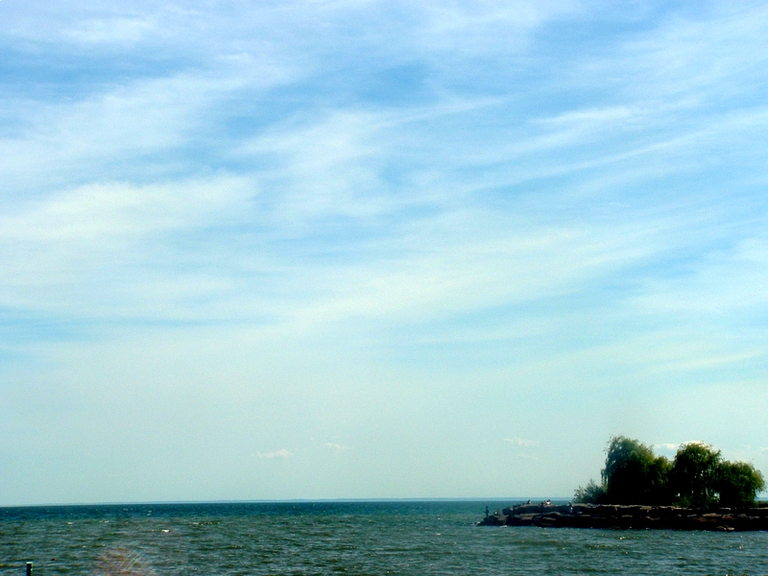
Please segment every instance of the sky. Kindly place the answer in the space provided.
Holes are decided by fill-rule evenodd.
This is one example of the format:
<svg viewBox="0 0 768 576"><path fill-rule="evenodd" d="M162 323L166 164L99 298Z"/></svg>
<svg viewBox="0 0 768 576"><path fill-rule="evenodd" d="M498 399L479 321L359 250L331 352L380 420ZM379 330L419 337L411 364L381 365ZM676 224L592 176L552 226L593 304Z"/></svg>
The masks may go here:
<svg viewBox="0 0 768 576"><path fill-rule="evenodd" d="M0 504L372 498L565 497L599 475L611 435L635 437L670 457L681 442L701 440L768 473L768 54L768 5L751 1L466 0L220 0L48 1L1 0L0 5Z"/></svg>

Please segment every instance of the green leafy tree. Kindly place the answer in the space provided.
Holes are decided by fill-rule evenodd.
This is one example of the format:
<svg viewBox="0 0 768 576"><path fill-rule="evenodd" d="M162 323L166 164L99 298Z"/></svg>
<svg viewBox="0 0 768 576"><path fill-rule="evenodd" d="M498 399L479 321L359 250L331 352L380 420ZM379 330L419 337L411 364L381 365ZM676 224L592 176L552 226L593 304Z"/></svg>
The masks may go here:
<svg viewBox="0 0 768 576"><path fill-rule="evenodd" d="M725 461L720 463L714 475L714 489L719 493L719 502L720 506L737 507L754 506L757 494L765 489L766 484L762 474L753 465L743 462L732 463Z"/></svg>
<svg viewBox="0 0 768 576"><path fill-rule="evenodd" d="M605 491L603 487L598 485L592 480L590 480L586 487L580 487L575 490L574 501L578 503L591 504L600 504L605 502Z"/></svg>
<svg viewBox="0 0 768 576"><path fill-rule="evenodd" d="M673 462L664 457L655 455L650 447L636 440L621 436L611 437L607 447L605 467L601 472L601 485L591 480L586 487L579 487L574 493L575 502L599 504L635 504L664 505L672 503L685 507L706 508L717 505L735 507L754 506L758 494L767 488L763 475L750 464L742 462L734 463L722 460L720 451L706 444L699 442L684 444L679 447Z"/></svg>
<svg viewBox="0 0 768 576"><path fill-rule="evenodd" d="M670 484L670 480L673 466L667 457L657 456L650 465L647 472L645 493L646 503L657 505L666 505L672 503L672 490Z"/></svg>
<svg viewBox="0 0 768 576"><path fill-rule="evenodd" d="M605 467L601 472L606 502L617 504L666 504L670 498L668 477L672 466L666 458L655 456L651 448L636 440L621 436L611 438L608 446Z"/></svg>
<svg viewBox="0 0 768 576"><path fill-rule="evenodd" d="M673 487L677 504L688 507L710 507L717 503L717 495L715 485L716 474L721 461L720 451L704 443L696 442L681 445L676 454L672 471Z"/></svg>

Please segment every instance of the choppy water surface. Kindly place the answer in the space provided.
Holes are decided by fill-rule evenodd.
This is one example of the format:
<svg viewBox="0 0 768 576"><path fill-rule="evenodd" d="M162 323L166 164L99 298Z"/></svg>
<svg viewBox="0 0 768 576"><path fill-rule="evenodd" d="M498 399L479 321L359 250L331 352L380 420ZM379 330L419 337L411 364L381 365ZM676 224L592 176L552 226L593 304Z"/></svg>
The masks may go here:
<svg viewBox="0 0 768 576"><path fill-rule="evenodd" d="M182 575L350 574L359 575L405 574L422 575L470 574L491 575L528 574L623 574L748 575L768 574L768 532L731 533L475 527L474 523L481 518L484 502L452 502L284 503L100 506L0 509L0 576L24 573L25 561L34 561L34 575L63 574L109 575Z"/></svg>

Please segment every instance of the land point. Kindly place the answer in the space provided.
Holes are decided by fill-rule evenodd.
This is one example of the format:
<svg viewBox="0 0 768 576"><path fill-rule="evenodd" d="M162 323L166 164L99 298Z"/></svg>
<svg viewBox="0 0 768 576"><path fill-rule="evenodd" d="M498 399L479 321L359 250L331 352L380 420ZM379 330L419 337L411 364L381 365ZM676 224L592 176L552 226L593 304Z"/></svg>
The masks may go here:
<svg viewBox="0 0 768 576"><path fill-rule="evenodd" d="M768 507L700 509L671 506L615 505L605 504L577 504L557 505L547 502L536 504L520 504L491 513L487 513L485 518L477 524L481 526L532 526L549 528L652 529L728 531L753 531L768 530Z"/></svg>

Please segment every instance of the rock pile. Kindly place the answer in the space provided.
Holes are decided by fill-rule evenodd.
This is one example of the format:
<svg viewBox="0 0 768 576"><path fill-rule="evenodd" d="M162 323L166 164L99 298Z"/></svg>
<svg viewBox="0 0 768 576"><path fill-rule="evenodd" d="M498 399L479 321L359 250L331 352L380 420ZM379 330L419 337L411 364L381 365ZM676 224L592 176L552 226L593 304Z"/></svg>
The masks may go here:
<svg viewBox="0 0 768 576"><path fill-rule="evenodd" d="M544 503L517 505L489 515L477 524L491 526L523 526L589 528L704 530L741 531L768 530L768 508L757 508L737 509L723 508L711 510L701 510L668 506L649 506L593 505L589 504L557 505Z"/></svg>

